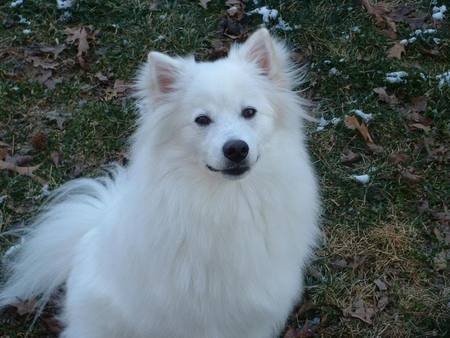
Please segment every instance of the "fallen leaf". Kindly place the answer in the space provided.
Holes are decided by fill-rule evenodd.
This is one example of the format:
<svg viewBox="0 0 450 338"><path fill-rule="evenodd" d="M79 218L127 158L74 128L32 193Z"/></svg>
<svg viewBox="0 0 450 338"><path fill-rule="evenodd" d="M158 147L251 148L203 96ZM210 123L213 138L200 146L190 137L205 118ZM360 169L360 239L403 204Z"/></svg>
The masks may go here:
<svg viewBox="0 0 450 338"><path fill-rule="evenodd" d="M31 299L31 300L24 301L17 303L11 305L16 309L17 314L21 316L28 314L30 314L34 312L37 301L35 299Z"/></svg>
<svg viewBox="0 0 450 338"><path fill-rule="evenodd" d="M415 170L413 168L410 168L406 169L402 169L400 173L402 177L411 183L418 183L420 180L421 182L422 177L415 174Z"/></svg>
<svg viewBox="0 0 450 338"><path fill-rule="evenodd" d="M369 133L368 129L364 122L360 123L356 117L352 116L346 116L344 121L346 126L350 129L355 130L353 129L357 129L366 142L370 143L374 143L374 142L372 138Z"/></svg>
<svg viewBox="0 0 450 338"><path fill-rule="evenodd" d="M201 6L205 9L207 9L207 4L212 0L199 0L199 2L200 6Z"/></svg>
<svg viewBox="0 0 450 338"><path fill-rule="evenodd" d="M384 152L384 147L381 146L373 143L368 143L366 144L368 148L372 153L376 154L380 154Z"/></svg>
<svg viewBox="0 0 450 338"><path fill-rule="evenodd" d="M86 54L89 49L88 36L88 30L84 27L80 27L76 28L67 28L63 31L68 35L65 42L72 44L77 43L77 58L79 63L84 69L88 69L89 66L85 59ZM96 35L95 31L92 35Z"/></svg>
<svg viewBox="0 0 450 338"><path fill-rule="evenodd" d="M33 161L33 157L29 155L15 154L12 156L6 156L5 161L13 164L19 166L24 166Z"/></svg>
<svg viewBox="0 0 450 338"><path fill-rule="evenodd" d="M332 266L340 269L348 267L348 264L346 260L344 259L338 259L331 262L331 264Z"/></svg>
<svg viewBox="0 0 450 338"><path fill-rule="evenodd" d="M0 160L0 170L5 169L3 170L8 170L16 173L20 175L27 176L31 178L37 182L43 185L48 184L45 180L38 176L34 175L34 171L38 169L40 165L29 167L22 167L6 161Z"/></svg>
<svg viewBox="0 0 450 338"><path fill-rule="evenodd" d="M388 95L386 91L386 88L382 87L379 87L372 90L377 94L378 94L378 99L381 101L391 105L395 105L399 103L399 102L398 98L394 95Z"/></svg>
<svg viewBox="0 0 450 338"><path fill-rule="evenodd" d="M341 155L341 163L349 165L357 162L361 160L361 155L357 153L355 153L348 149L344 149L343 153Z"/></svg>
<svg viewBox="0 0 450 338"><path fill-rule="evenodd" d="M362 4L365 8L369 15L373 16L375 18L376 24L380 27L384 29L383 32L391 38L393 39L397 38L397 28L394 20L388 16L391 11L390 5L384 2L380 2L374 5L368 0L361 0Z"/></svg>
<svg viewBox="0 0 450 338"><path fill-rule="evenodd" d="M48 137L47 134L41 131L34 134L33 135L31 139L31 143L34 149L38 151L40 151L44 150L47 146L48 141Z"/></svg>
<svg viewBox="0 0 450 338"><path fill-rule="evenodd" d="M58 65L58 63L52 61L48 61L41 58L37 56L33 56L28 58L27 59L27 60L32 62L34 67L39 67L45 69L56 69L56 68Z"/></svg>
<svg viewBox="0 0 450 338"><path fill-rule="evenodd" d="M396 152L398 153L393 153L390 155L389 156L389 161L392 163L397 165L398 164L404 163L410 160L410 158L407 154L400 152Z"/></svg>
<svg viewBox="0 0 450 338"><path fill-rule="evenodd" d="M385 291L387 290L387 286L386 283L379 278L374 281L374 282L376 286L377 286L380 291Z"/></svg>
<svg viewBox="0 0 450 338"><path fill-rule="evenodd" d="M398 41L396 42L395 42L393 46L389 49L388 54L388 58L396 58L400 60L402 57L402 55L406 53L405 46L398 42Z"/></svg>
<svg viewBox="0 0 450 338"><path fill-rule="evenodd" d="M375 314L375 311L373 307L364 303L361 299L358 299L353 302L353 304L346 309L344 310L344 314L351 317L359 319L368 324L372 324L372 320Z"/></svg>
<svg viewBox="0 0 450 338"><path fill-rule="evenodd" d="M107 82L108 81L108 77L104 75L100 72L97 72L95 75L95 79L96 77L99 81L103 82Z"/></svg>
<svg viewBox="0 0 450 338"><path fill-rule="evenodd" d="M427 108L427 104L428 98L425 96L418 96L420 97L415 97L411 99L411 104L412 102L411 108L413 112L419 112L417 113L424 112L425 112Z"/></svg>
<svg viewBox="0 0 450 338"><path fill-rule="evenodd" d="M50 155L55 166L59 166L62 161L63 157L63 154L60 152L53 151Z"/></svg>
<svg viewBox="0 0 450 338"><path fill-rule="evenodd" d="M389 303L389 298L385 295L384 295L378 300L377 305L377 311L380 312L384 310Z"/></svg>
<svg viewBox="0 0 450 338"><path fill-rule="evenodd" d="M434 267L436 271L445 271L447 268L447 261L450 257L450 250L446 251L446 249L438 254L433 258Z"/></svg>
<svg viewBox="0 0 450 338"><path fill-rule="evenodd" d="M422 130L426 132L428 132L432 129L428 126L426 126L420 123L412 123L414 124L410 124L410 126L416 129L418 129Z"/></svg>

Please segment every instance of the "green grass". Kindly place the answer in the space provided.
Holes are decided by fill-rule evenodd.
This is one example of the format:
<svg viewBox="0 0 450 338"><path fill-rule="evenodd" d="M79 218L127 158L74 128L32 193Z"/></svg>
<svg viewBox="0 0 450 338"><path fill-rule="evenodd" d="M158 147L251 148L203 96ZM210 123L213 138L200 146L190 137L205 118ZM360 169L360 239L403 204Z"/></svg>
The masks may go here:
<svg viewBox="0 0 450 338"><path fill-rule="evenodd" d="M345 118L355 108L374 114L368 128L375 142L384 148L380 153L372 153L358 134L341 123L316 133L314 124L309 126L310 147L321 182L324 211L324 241L308 274L305 302L312 306L296 309L288 323L289 328L303 328L307 320L321 320L320 325L313 326L316 336L394 337L431 336L441 337L450 334L449 302L450 295L448 270L436 271L434 261L436 256L450 249L444 233L449 231L448 221L439 221L429 212L421 213L417 207L420 200L428 200L430 209L443 213L449 207L450 183L448 177L449 119L448 100L450 88L437 88L435 76L450 70L450 34L448 18L435 36L442 40L437 48L429 38L407 46L407 54L400 60L386 58L391 42L357 1L289 0L285 1L259 1L279 10L284 19L295 29L287 32L273 30L309 63L309 71L304 94L317 104L316 115ZM155 10L152 1L80 1L75 7L70 18L64 18L53 1L25 1L24 7L11 9L8 2L0 6L0 116L0 141L10 145L9 154L30 154L33 158L29 165L41 164L37 174L47 180L51 189L76 176L94 176L111 161L120 161L127 149L127 139L134 129L135 110L132 100L123 95L112 97L110 93L115 80L132 81L135 71L151 49L174 54L193 54L200 60L209 58L212 41L220 38L219 26L226 9L223 1L213 0L206 11L194 1L159 1ZM52 91L36 80L35 69L27 59L27 49L33 44L54 46L65 41L64 28L83 25L100 31L91 42L86 58L90 68L85 70L76 63L76 46L68 46L55 61L57 66L52 75L63 79ZM6 230L27 219L43 201L41 185L27 177L0 171L0 196L7 196L0 204L0 228ZM428 131L410 129L405 110L412 98L426 95L429 104L423 115L433 120ZM30 322L30 316L19 316L12 310L0 317L0 336L23 337ZM349 315L347 310L358 298L374 308L384 296L389 302L385 308L376 312L370 325ZM399 99L401 105L393 107L379 101L372 89L384 86ZM409 83L398 85L386 83L385 73L404 70L410 73ZM30 149L32 135L40 131L48 135L48 144L40 151ZM70 116L61 129L47 117L49 111L68 112ZM361 160L351 166L341 163L341 155L345 148L361 155ZM34 330L33 337L53 336L44 321L39 321ZM414 184L400 176L404 168L412 168L422 178ZM244 28L252 32L261 22L260 17L253 16L242 21ZM373 177L368 185L362 185L352 180L350 175L368 173ZM409 155L403 164L393 164L389 156L399 152ZM415 7L431 14L430 1L410 1ZM407 25L399 24L399 38L407 38L412 31ZM429 159L427 147L432 151L441 147L441 158ZM387 282L387 290L381 292L373 282L380 278ZM18 24L19 14L32 21L30 27ZM62 161L56 165L52 159L53 152L62 153ZM94 75L100 72L110 79L103 83ZM425 51L438 48L440 55L432 56ZM4 249L11 244L11 237L2 240ZM338 76L329 76L333 66L340 72ZM25 28L32 29L31 35L22 34ZM356 26L360 28L359 34L350 31ZM420 73L428 74L428 80L421 79Z"/></svg>

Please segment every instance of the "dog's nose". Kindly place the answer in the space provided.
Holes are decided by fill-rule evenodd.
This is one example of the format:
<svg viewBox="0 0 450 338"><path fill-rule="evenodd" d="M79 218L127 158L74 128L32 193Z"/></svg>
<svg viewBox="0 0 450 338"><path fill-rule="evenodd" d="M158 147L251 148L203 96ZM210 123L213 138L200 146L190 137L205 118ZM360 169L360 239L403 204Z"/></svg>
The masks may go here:
<svg viewBox="0 0 450 338"><path fill-rule="evenodd" d="M249 147L247 143L242 140L230 140L225 143L223 147L223 152L225 157L232 161L236 163L238 163L244 160L247 156L249 151Z"/></svg>

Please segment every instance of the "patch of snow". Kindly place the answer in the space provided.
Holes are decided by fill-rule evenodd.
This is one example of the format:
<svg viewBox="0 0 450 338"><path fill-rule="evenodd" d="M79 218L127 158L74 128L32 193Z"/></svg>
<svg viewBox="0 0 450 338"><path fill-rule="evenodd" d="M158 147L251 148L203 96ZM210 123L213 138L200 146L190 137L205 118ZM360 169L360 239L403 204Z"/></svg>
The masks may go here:
<svg viewBox="0 0 450 338"><path fill-rule="evenodd" d="M270 19L275 20L278 16L279 12L275 9L270 9L270 8L266 6L262 6L264 7L257 8L253 10L248 13L250 15L254 14L258 14L262 16L262 19L265 24L268 24L270 21Z"/></svg>
<svg viewBox="0 0 450 338"><path fill-rule="evenodd" d="M12 2L11 1L10 8L15 8L20 6L23 5L23 0L16 0Z"/></svg>
<svg viewBox="0 0 450 338"><path fill-rule="evenodd" d="M357 109L355 109L351 111L356 114L358 116L363 119L365 123L368 123L371 119L372 121L373 115L370 113L365 113L361 110Z"/></svg>
<svg viewBox="0 0 450 338"><path fill-rule="evenodd" d="M440 44L441 43L441 39L437 38L433 38L433 42L436 44Z"/></svg>
<svg viewBox="0 0 450 338"><path fill-rule="evenodd" d="M434 6L432 10L432 17L434 21L442 21L444 18L447 11L447 7L444 5L440 6Z"/></svg>
<svg viewBox="0 0 450 338"><path fill-rule="evenodd" d="M351 177L356 181L363 184L367 184L370 180L370 176L366 174L362 175L352 175Z"/></svg>
<svg viewBox="0 0 450 338"><path fill-rule="evenodd" d="M386 73L386 81L390 83L405 83L408 81L404 78L408 77L409 74L407 72L403 71L400 71L396 72Z"/></svg>
<svg viewBox="0 0 450 338"><path fill-rule="evenodd" d="M1 204L6 200L7 196L8 195L3 195L1 196L0 197L0 204Z"/></svg>
<svg viewBox="0 0 450 338"><path fill-rule="evenodd" d="M339 63L344 63L346 61L345 58L341 58L339 61Z"/></svg>
<svg viewBox="0 0 450 338"><path fill-rule="evenodd" d="M419 74L422 79L422 80L426 81L428 79L426 75L425 74L421 72L420 74Z"/></svg>
<svg viewBox="0 0 450 338"><path fill-rule="evenodd" d="M319 126L315 129L319 132L322 131L326 128L325 127L331 124L335 126L339 124L342 120L341 118L335 117L334 117L329 120L326 119L322 116L319 121Z"/></svg>
<svg viewBox="0 0 450 338"><path fill-rule="evenodd" d="M360 33L361 31L361 30L359 26L355 26L351 28L351 31L355 33Z"/></svg>
<svg viewBox="0 0 450 338"><path fill-rule="evenodd" d="M324 61L323 62L323 63L328 65L332 64L332 61L330 60L326 60Z"/></svg>
<svg viewBox="0 0 450 338"><path fill-rule="evenodd" d="M57 8L60 9L67 9L72 7L74 3L74 0L56 0L57 4Z"/></svg>
<svg viewBox="0 0 450 338"><path fill-rule="evenodd" d="M329 75L332 76L336 76L340 74L341 73L337 70L338 69L334 67L329 70Z"/></svg>
<svg viewBox="0 0 450 338"><path fill-rule="evenodd" d="M291 26L285 21L280 17L278 18L278 22L275 28L278 29L285 31L289 31L293 30Z"/></svg>
<svg viewBox="0 0 450 338"><path fill-rule="evenodd" d="M19 24L21 24L30 25L31 23L30 21L21 15L19 15Z"/></svg>
<svg viewBox="0 0 450 338"><path fill-rule="evenodd" d="M23 32L23 34L27 35L31 34L32 30L30 29L25 29L21 32Z"/></svg>
<svg viewBox="0 0 450 338"><path fill-rule="evenodd" d="M440 90L441 89L445 86L450 86L450 71L448 71L436 76L436 79L439 80L438 86Z"/></svg>

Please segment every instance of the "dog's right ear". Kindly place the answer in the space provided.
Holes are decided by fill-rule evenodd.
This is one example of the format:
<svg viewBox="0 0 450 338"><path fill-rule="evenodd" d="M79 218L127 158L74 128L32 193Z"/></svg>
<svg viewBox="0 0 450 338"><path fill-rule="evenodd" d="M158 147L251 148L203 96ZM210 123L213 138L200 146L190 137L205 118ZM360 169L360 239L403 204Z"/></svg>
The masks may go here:
<svg viewBox="0 0 450 338"><path fill-rule="evenodd" d="M179 60L171 57L162 53L152 51L148 55L148 63L150 72L149 76L151 81L151 86L150 90L155 94L167 94L175 90L176 90L176 84L177 80L180 76L181 70L181 65Z"/></svg>

